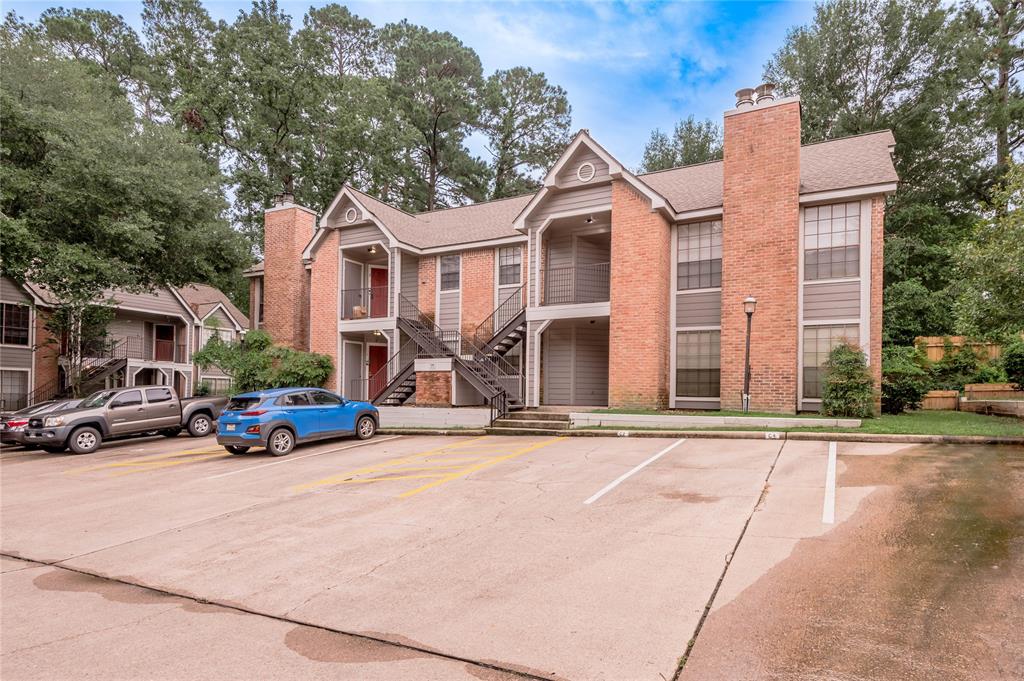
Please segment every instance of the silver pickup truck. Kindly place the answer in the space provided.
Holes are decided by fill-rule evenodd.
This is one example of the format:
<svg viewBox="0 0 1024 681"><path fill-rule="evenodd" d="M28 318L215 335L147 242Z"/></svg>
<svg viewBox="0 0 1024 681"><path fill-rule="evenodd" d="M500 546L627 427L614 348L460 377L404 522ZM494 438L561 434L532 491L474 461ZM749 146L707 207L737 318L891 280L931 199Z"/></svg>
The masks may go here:
<svg viewBox="0 0 1024 681"><path fill-rule="evenodd" d="M213 423L219 416L228 398L222 397L179 399L174 390L167 386L134 386L96 392L83 400L77 409L54 414L30 418L23 436L23 445L37 447L53 454L68 449L77 454L91 453L100 447L103 440L155 433L173 437L186 429L192 437L202 437L213 433Z"/></svg>

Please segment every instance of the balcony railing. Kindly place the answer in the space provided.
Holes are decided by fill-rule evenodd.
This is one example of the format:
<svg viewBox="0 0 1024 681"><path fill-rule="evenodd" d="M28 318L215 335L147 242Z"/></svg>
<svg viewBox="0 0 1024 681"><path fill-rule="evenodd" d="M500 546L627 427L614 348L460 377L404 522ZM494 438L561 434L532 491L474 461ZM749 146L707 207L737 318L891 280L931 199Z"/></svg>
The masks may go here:
<svg viewBox="0 0 1024 681"><path fill-rule="evenodd" d="M610 301L610 263L598 263L594 264L547 268L544 273L544 305L580 304Z"/></svg>
<svg viewBox="0 0 1024 681"><path fill-rule="evenodd" d="M168 340L156 340L147 344L142 336L127 336L123 337L111 337L107 342L111 348L118 347L125 358L149 361L172 362L181 364L188 362L187 345ZM87 352L87 357L104 357L109 356L109 350Z"/></svg>
<svg viewBox="0 0 1024 681"><path fill-rule="evenodd" d="M348 320L389 317L388 286L362 288L341 290L341 319Z"/></svg>

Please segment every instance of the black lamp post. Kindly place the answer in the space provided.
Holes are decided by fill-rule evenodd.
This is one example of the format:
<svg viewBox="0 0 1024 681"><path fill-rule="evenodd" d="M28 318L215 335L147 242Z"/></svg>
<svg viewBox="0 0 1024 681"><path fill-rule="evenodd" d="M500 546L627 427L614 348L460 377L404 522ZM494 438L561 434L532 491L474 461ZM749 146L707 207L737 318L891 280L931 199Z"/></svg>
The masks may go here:
<svg viewBox="0 0 1024 681"><path fill-rule="evenodd" d="M750 366L750 345L752 317L755 311L757 300L752 296L748 296L743 302L743 308L747 318L746 342L746 346L744 366L744 381L742 399L743 409L744 413L749 412L751 367Z"/></svg>

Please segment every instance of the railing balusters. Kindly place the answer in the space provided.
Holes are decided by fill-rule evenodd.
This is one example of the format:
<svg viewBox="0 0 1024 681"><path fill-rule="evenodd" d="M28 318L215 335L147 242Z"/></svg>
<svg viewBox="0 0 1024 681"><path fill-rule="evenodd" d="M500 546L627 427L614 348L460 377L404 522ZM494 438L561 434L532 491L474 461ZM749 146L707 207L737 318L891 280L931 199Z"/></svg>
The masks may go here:
<svg viewBox="0 0 1024 681"><path fill-rule="evenodd" d="M549 268L544 271L544 304L549 305L603 302L610 300L610 263L591 264Z"/></svg>
<svg viewBox="0 0 1024 681"><path fill-rule="evenodd" d="M373 318L385 318L389 316L388 286L378 286L352 289L344 289L340 290L341 310L341 319L346 320Z"/></svg>

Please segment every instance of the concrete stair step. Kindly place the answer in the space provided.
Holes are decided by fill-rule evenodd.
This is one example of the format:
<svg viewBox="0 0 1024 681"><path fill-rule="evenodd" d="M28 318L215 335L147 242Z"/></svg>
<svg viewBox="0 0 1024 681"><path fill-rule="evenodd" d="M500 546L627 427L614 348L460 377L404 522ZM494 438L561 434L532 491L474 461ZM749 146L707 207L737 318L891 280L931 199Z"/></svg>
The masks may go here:
<svg viewBox="0 0 1024 681"><path fill-rule="evenodd" d="M527 429L552 430L568 430L570 424L566 421L528 420L513 418L497 419L494 423L494 427L504 428Z"/></svg>
<svg viewBox="0 0 1024 681"><path fill-rule="evenodd" d="M519 420L531 420L554 421L569 422L569 413L554 412L531 410L523 410L507 417Z"/></svg>
<svg viewBox="0 0 1024 681"><path fill-rule="evenodd" d="M520 428L494 427L485 428L485 432L490 435L506 435L510 436L523 435L547 435L556 436L569 434L567 430Z"/></svg>

